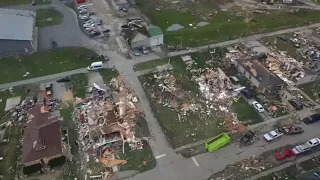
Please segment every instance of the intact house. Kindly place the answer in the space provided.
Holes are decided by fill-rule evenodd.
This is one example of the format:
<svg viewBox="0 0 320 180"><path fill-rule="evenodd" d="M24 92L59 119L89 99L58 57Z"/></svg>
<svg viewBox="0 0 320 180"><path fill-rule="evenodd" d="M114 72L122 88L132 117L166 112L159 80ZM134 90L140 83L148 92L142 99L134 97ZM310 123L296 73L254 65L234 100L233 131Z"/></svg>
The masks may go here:
<svg viewBox="0 0 320 180"><path fill-rule="evenodd" d="M131 5L130 4L128 1L129 0L112 0L111 3L115 10L129 9Z"/></svg>
<svg viewBox="0 0 320 180"><path fill-rule="evenodd" d="M152 48L153 47L163 44L163 34L160 28L156 26L152 25L148 25L150 26L144 26L136 28L124 29L122 35L123 33L124 38L127 42L131 49L140 48L141 46L150 47Z"/></svg>
<svg viewBox="0 0 320 180"><path fill-rule="evenodd" d="M37 47L37 38L35 24L35 13L31 11L20 10L8 9L4 9L0 8L0 24L2 24L0 31L0 57L13 56L23 54L27 54L36 51Z"/></svg>
<svg viewBox="0 0 320 180"><path fill-rule="evenodd" d="M274 74L272 73L259 62L257 60L253 60L250 58L245 58L243 59L237 59L233 62L238 71L248 79L251 83L253 85L260 91L266 95L268 95L272 96L277 95L279 90L281 90L284 86L284 81L280 78Z"/></svg>
<svg viewBox="0 0 320 180"><path fill-rule="evenodd" d="M22 163L24 167L28 167L34 165L39 165L44 166L48 165L49 161L61 157L65 157L67 150L62 140L62 135L61 124L58 116L51 116L50 112L44 110L46 107L39 105L34 107L28 111L28 118L25 124L24 129L23 141L22 154Z"/></svg>

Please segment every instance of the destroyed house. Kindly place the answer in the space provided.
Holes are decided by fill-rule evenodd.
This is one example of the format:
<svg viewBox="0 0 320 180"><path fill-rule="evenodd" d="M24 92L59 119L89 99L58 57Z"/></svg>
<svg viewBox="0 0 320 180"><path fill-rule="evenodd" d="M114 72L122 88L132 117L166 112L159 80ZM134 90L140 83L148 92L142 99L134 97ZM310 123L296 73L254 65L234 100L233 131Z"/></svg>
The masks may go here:
<svg viewBox="0 0 320 180"><path fill-rule="evenodd" d="M28 111L28 118L25 124L24 129L23 141L22 154L22 162L25 167L37 164L47 165L50 160L60 157L64 156L65 149L62 143L62 134L60 121L58 116L51 117L49 113L40 109L44 109L40 106L36 106Z"/></svg>
<svg viewBox="0 0 320 180"><path fill-rule="evenodd" d="M284 81L280 78L271 72L259 62L257 60L247 59L238 59L234 61L234 64L238 71L244 76L258 89L266 95L268 95L272 96L277 95L278 91L282 89L284 85Z"/></svg>

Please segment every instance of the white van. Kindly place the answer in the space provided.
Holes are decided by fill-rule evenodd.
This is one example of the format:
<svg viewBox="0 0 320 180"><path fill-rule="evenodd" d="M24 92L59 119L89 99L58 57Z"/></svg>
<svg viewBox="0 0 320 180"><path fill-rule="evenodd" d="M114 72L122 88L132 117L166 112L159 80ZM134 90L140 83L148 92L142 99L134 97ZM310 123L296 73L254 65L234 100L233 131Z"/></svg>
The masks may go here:
<svg viewBox="0 0 320 180"><path fill-rule="evenodd" d="M103 68L103 64L102 61L99 61L97 62L90 63L92 64L86 68L90 71L93 70L103 69L101 68Z"/></svg>

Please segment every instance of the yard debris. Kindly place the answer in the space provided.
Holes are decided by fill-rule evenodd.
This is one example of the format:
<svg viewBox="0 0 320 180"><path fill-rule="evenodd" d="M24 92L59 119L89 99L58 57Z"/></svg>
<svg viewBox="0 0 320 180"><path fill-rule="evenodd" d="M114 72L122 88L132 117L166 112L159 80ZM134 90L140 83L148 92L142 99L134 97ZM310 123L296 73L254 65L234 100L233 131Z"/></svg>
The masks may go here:
<svg viewBox="0 0 320 180"><path fill-rule="evenodd" d="M176 31L184 28L185 27L179 24L174 24L170 26L165 30L168 31Z"/></svg>
<svg viewBox="0 0 320 180"><path fill-rule="evenodd" d="M90 155L95 155L93 158L101 162L106 167L112 167L122 165L128 162L126 160L116 159L114 155L117 150L121 149L126 142L128 143L132 150L142 149L143 145L140 138L135 137L135 126L139 118L143 115L137 106L138 99L126 85L122 76L117 77L112 79L107 87L102 87L101 85L95 84L91 87L89 87L89 93L85 99L75 98L74 101L77 107L73 114L73 118L78 122L79 134L79 143L81 151L88 160Z"/></svg>

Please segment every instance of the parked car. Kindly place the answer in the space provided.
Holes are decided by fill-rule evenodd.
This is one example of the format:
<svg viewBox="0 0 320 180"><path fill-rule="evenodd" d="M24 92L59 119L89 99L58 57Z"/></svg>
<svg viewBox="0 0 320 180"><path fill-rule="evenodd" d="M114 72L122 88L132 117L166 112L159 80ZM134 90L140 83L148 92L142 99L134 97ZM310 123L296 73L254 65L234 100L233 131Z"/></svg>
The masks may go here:
<svg viewBox="0 0 320 180"><path fill-rule="evenodd" d="M141 50L143 54L148 54L149 52L148 48L145 46L141 46Z"/></svg>
<svg viewBox="0 0 320 180"><path fill-rule="evenodd" d="M288 102L297 110L302 110L303 109L303 105L299 100L295 99L290 99Z"/></svg>
<svg viewBox="0 0 320 180"><path fill-rule="evenodd" d="M89 24L85 24L82 26L86 28L91 27L95 27L95 24L91 23L87 23Z"/></svg>
<svg viewBox="0 0 320 180"><path fill-rule="evenodd" d="M90 19L85 21L84 20L83 24L89 24L89 23L93 24L94 22Z"/></svg>
<svg viewBox="0 0 320 180"><path fill-rule="evenodd" d="M320 139L318 138L314 138L306 142L307 145L311 147L315 147L319 145L320 145Z"/></svg>
<svg viewBox="0 0 320 180"><path fill-rule="evenodd" d="M63 78L59 78L56 82L70 82L71 80L71 78L69 77L61 77Z"/></svg>
<svg viewBox="0 0 320 180"><path fill-rule="evenodd" d="M271 141L280 137L284 134L278 130L274 130L269 132L265 134L264 135L264 139L270 142Z"/></svg>
<svg viewBox="0 0 320 180"><path fill-rule="evenodd" d="M304 152L306 152L310 150L312 148L310 146L305 143L306 144L302 144L294 147L292 150L293 151L295 155L300 154Z"/></svg>
<svg viewBox="0 0 320 180"><path fill-rule="evenodd" d="M78 7L79 11L81 9L86 9L88 7L86 5L82 5Z"/></svg>
<svg viewBox="0 0 320 180"><path fill-rule="evenodd" d="M140 51L137 49L133 49L133 54L136 56L140 56Z"/></svg>
<svg viewBox="0 0 320 180"><path fill-rule="evenodd" d="M124 8L119 9L126 13L128 12L128 9Z"/></svg>
<svg viewBox="0 0 320 180"><path fill-rule="evenodd" d="M252 105L255 109L257 111L260 113L263 113L265 111L262 105L256 101L252 102Z"/></svg>
<svg viewBox="0 0 320 180"><path fill-rule="evenodd" d="M295 155L293 151L291 150L293 149L284 149L280 152L278 152L274 154L275 158L278 160L282 160L293 157Z"/></svg>
<svg viewBox="0 0 320 180"><path fill-rule="evenodd" d="M252 90L248 89L245 89L240 91L247 99L251 99L253 96Z"/></svg>
<svg viewBox="0 0 320 180"><path fill-rule="evenodd" d="M88 14L89 15L88 11L85 9L81 10L80 9L79 14Z"/></svg>
<svg viewBox="0 0 320 180"><path fill-rule="evenodd" d="M96 30L96 28L94 27L89 27L85 28L85 30L90 32L94 30Z"/></svg>
<svg viewBox="0 0 320 180"><path fill-rule="evenodd" d="M307 124L310 124L320 121L320 114L318 113L314 114L313 114L307 117L303 118L303 122Z"/></svg>
<svg viewBox="0 0 320 180"><path fill-rule="evenodd" d="M82 20L86 20L90 18L87 16L81 16L80 14L79 18Z"/></svg>
<svg viewBox="0 0 320 180"><path fill-rule="evenodd" d="M45 83L45 88L46 94L47 96L51 96L53 93L52 94L53 84L51 83L47 83L46 85Z"/></svg>

